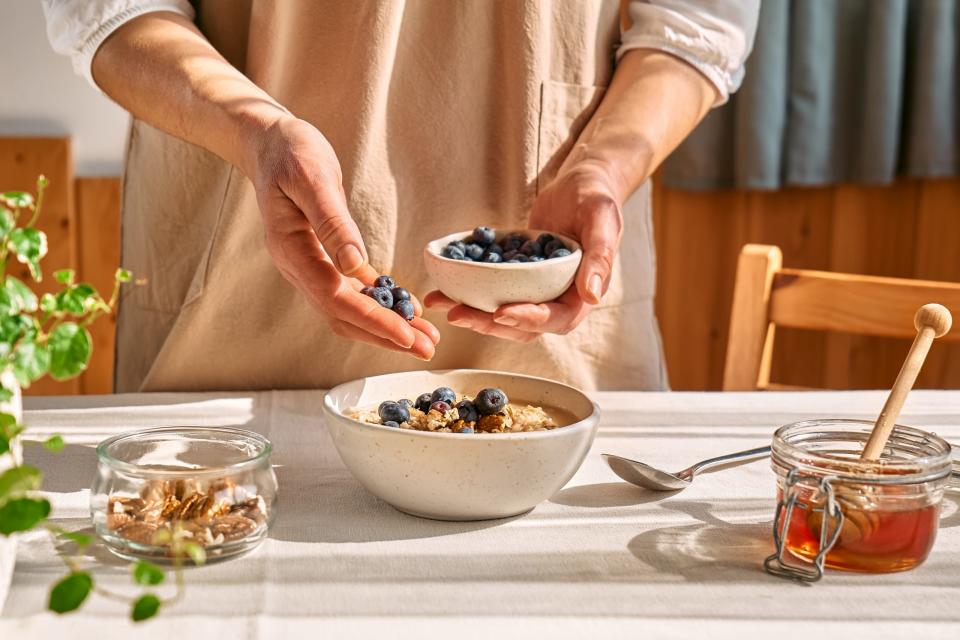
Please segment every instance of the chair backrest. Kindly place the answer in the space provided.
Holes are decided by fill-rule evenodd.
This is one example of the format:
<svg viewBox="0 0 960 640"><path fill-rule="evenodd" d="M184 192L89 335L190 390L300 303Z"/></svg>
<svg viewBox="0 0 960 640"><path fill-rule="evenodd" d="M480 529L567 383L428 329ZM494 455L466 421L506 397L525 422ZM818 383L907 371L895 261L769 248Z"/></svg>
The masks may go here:
<svg viewBox="0 0 960 640"><path fill-rule="evenodd" d="M941 282L782 268L782 252L777 246L748 244L741 251L738 263L724 371L724 390L751 390L771 388L770 371L776 326L879 336L911 338L915 335L913 317L919 307L930 302L942 304L954 313L960 310L960 283ZM960 341L960 331L952 331L939 339L946 341Z"/></svg>

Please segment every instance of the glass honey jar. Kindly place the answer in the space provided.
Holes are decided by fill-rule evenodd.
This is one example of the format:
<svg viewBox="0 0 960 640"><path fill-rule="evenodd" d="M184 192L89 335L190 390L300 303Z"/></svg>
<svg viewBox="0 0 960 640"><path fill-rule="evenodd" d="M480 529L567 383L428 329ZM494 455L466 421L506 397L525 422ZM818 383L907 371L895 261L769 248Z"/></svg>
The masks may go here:
<svg viewBox="0 0 960 640"><path fill-rule="evenodd" d="M842 419L823 419L795 423L779 428L773 436L771 462L777 477L777 509L772 527L777 551L763 563L769 573L804 581L819 581L825 568L866 573L885 573L913 569L926 559L936 538L943 491L951 472L950 444L938 436L912 427L896 426L879 460L864 461L859 458L873 428L873 422Z"/></svg>

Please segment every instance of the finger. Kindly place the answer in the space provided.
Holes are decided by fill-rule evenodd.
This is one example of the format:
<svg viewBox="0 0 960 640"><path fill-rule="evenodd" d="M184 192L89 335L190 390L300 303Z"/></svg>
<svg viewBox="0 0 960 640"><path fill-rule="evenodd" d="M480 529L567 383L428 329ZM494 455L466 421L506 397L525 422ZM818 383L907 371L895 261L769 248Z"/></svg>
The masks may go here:
<svg viewBox="0 0 960 640"><path fill-rule="evenodd" d="M435 325L424 319L419 317L417 317L410 321L411 326L428 337L435 346L439 343L441 336L439 331Z"/></svg>
<svg viewBox="0 0 960 640"><path fill-rule="evenodd" d="M520 330L498 324L493 319L493 315L472 308L464 305L456 305L448 311L447 319L453 326L469 329L478 333L523 343L531 342L539 337L539 334Z"/></svg>
<svg viewBox="0 0 960 640"><path fill-rule="evenodd" d="M528 332L565 334L575 328L590 311L590 307L583 300L575 287L570 287L563 295L554 302L539 304L520 303L501 306L493 315L493 320L498 324Z"/></svg>
<svg viewBox="0 0 960 640"><path fill-rule="evenodd" d="M622 219L620 209L612 199L605 199L583 204L591 208L586 217L580 239L583 247L583 257L576 278L576 286L581 298L589 304L599 304L608 286L614 259L618 250L622 229Z"/></svg>
<svg viewBox="0 0 960 640"><path fill-rule="evenodd" d="M390 341L371 334L356 326L335 318L331 318L330 323L331 329L338 335L344 338L362 342L393 351L408 354L425 361L431 360L435 353L434 344L424 334L419 334L414 344L408 349L403 348Z"/></svg>
<svg viewBox="0 0 960 640"><path fill-rule="evenodd" d="M367 263L367 255L360 231L349 212L344 194L340 187L339 177L330 171L311 165L301 167L299 172L300 178L292 180L285 187L286 194L303 213L309 222L325 251L332 259L340 272L346 275L352 275Z"/></svg>
<svg viewBox="0 0 960 640"><path fill-rule="evenodd" d="M423 300L427 308L436 309L442 311L448 311L459 304L439 291L434 290L428 293Z"/></svg>
<svg viewBox="0 0 960 640"><path fill-rule="evenodd" d="M278 213L275 225L269 232L270 236L271 253L281 270L307 298L314 306L326 314L334 315L373 334L407 348L414 344L416 332L398 315L382 307L375 300L361 294L350 286L344 286L344 280L327 257L305 219L301 216L283 216Z"/></svg>

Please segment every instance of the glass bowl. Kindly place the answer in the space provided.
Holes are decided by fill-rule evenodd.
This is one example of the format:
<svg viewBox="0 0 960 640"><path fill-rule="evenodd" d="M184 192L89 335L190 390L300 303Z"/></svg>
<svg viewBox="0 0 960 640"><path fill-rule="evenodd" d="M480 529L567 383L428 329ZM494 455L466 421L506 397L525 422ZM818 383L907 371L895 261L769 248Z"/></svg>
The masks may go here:
<svg viewBox="0 0 960 640"><path fill-rule="evenodd" d="M277 490L277 481L270 463L272 444L259 434L231 427L169 427L144 430L112 437L97 446L98 472L91 490L91 513L95 531L113 553L124 558L172 559L173 540L195 542L201 545L210 559L227 557L253 549L265 538L273 519Z"/></svg>

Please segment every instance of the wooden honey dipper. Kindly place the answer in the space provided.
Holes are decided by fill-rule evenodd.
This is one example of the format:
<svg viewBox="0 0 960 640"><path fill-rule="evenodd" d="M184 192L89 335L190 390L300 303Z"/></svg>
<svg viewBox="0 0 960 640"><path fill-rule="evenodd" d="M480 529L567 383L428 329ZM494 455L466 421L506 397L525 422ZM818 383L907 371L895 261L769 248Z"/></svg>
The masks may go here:
<svg viewBox="0 0 960 640"><path fill-rule="evenodd" d="M934 339L942 336L950 330L953 320L948 309L938 304L926 304L917 311L914 318L914 323L918 333L914 340L860 457L864 461L874 461L879 459L892 432L907 396L914 384ZM874 498L870 493L844 486L837 489L836 497L842 506L845 517L838 540L838 547L855 544L875 531L879 523L878 516L870 506ZM808 515L807 521L812 531L819 532L823 522L823 511L813 510Z"/></svg>
<svg viewBox="0 0 960 640"><path fill-rule="evenodd" d="M908 394L914 384L934 339L948 333L952 325L952 316L947 308L938 304L926 304L917 311L914 318L914 324L918 332L912 344L893 386L861 455L861 460L877 460L881 456Z"/></svg>

